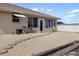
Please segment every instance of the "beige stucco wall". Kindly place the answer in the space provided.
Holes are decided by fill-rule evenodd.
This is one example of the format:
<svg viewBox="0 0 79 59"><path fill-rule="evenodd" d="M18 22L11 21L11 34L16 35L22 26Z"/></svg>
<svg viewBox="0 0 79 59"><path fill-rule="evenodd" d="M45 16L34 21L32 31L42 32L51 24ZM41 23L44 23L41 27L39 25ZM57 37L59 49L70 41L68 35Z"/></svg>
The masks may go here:
<svg viewBox="0 0 79 59"><path fill-rule="evenodd" d="M0 34L6 33L11 34L12 33L16 33L16 29L19 29L23 27L24 26L28 27L27 26L28 23L26 22L28 21L26 16L26 18L20 18L20 22L19 23L17 22L18 23L14 22L16 23L12 22L12 15L13 14L9 13L0 12Z"/></svg>
<svg viewBox="0 0 79 59"><path fill-rule="evenodd" d="M24 18L20 18L20 22L12 22L12 13L10 13L0 12L0 34L15 34L16 33L16 29L20 29L24 26L28 27L28 16L27 16ZM37 31L35 32L40 32L40 20L44 21L43 22L43 31L41 32L46 32L51 30L53 28L45 28L45 19L43 18L38 18L38 27L37 28L33 28Z"/></svg>

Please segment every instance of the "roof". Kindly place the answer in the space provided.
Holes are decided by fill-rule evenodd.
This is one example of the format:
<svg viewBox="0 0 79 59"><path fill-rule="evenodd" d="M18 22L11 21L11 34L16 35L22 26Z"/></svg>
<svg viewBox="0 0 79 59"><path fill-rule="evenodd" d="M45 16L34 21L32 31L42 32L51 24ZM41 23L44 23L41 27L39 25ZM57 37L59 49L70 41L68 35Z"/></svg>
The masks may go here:
<svg viewBox="0 0 79 59"><path fill-rule="evenodd" d="M17 13L23 14L26 15L30 15L39 17L48 18L61 19L55 16L53 16L39 12L31 10L31 9L26 8L14 5L15 4L4 3L0 3L0 11L6 12Z"/></svg>

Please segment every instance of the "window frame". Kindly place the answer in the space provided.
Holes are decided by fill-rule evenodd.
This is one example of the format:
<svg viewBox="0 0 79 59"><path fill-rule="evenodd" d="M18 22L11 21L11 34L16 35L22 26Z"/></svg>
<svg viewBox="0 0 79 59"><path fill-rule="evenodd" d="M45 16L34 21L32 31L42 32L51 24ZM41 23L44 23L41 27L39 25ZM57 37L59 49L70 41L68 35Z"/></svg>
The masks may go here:
<svg viewBox="0 0 79 59"><path fill-rule="evenodd" d="M33 27L37 28L38 26L38 18L36 17L28 17L28 27ZM35 20L35 18L36 18L36 19Z"/></svg>
<svg viewBox="0 0 79 59"><path fill-rule="evenodd" d="M53 20L47 19L45 21L46 24L46 28L53 28Z"/></svg>
<svg viewBox="0 0 79 59"><path fill-rule="evenodd" d="M14 15L12 15L12 22L15 23L19 23L20 21L20 17L18 17Z"/></svg>

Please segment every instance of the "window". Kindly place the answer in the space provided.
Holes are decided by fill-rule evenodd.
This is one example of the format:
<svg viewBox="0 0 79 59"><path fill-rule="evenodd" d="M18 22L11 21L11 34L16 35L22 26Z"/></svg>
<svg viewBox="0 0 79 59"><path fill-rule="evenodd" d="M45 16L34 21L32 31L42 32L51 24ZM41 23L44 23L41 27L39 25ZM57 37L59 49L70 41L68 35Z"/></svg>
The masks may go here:
<svg viewBox="0 0 79 59"><path fill-rule="evenodd" d="M56 21L54 21L54 26L56 26Z"/></svg>
<svg viewBox="0 0 79 59"><path fill-rule="evenodd" d="M38 22L36 17L34 17L34 21L33 19L34 23L33 27L37 27Z"/></svg>
<svg viewBox="0 0 79 59"><path fill-rule="evenodd" d="M38 23L37 17L28 17L28 27L37 27Z"/></svg>
<svg viewBox="0 0 79 59"><path fill-rule="evenodd" d="M53 28L53 20L50 20L50 28Z"/></svg>
<svg viewBox="0 0 79 59"><path fill-rule="evenodd" d="M49 25L49 20L46 20L46 28L49 28L50 24Z"/></svg>
<svg viewBox="0 0 79 59"><path fill-rule="evenodd" d="M33 22L32 23L32 18L30 17L28 17L28 27L31 27Z"/></svg>
<svg viewBox="0 0 79 59"><path fill-rule="evenodd" d="M14 15L13 14L12 19L13 17L12 22L19 22L19 17L18 17Z"/></svg>
<svg viewBox="0 0 79 59"><path fill-rule="evenodd" d="M53 26L53 20L48 20L50 19L46 20L46 28L52 28Z"/></svg>

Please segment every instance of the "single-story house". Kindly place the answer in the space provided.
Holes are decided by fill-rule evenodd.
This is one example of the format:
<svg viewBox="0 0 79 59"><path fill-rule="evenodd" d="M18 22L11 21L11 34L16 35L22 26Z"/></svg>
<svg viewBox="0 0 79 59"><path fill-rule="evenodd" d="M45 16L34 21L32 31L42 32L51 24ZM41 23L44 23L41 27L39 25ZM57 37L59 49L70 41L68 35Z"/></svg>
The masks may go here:
<svg viewBox="0 0 79 59"><path fill-rule="evenodd" d="M36 32L46 32L53 29L56 29L57 23L57 19L59 19L59 18L55 16L51 16L43 13L31 10L32 9L25 8L18 6L17 6L13 4L4 3L0 3L0 34L15 34L15 33L19 34L26 33L30 30L32 30Z"/></svg>

